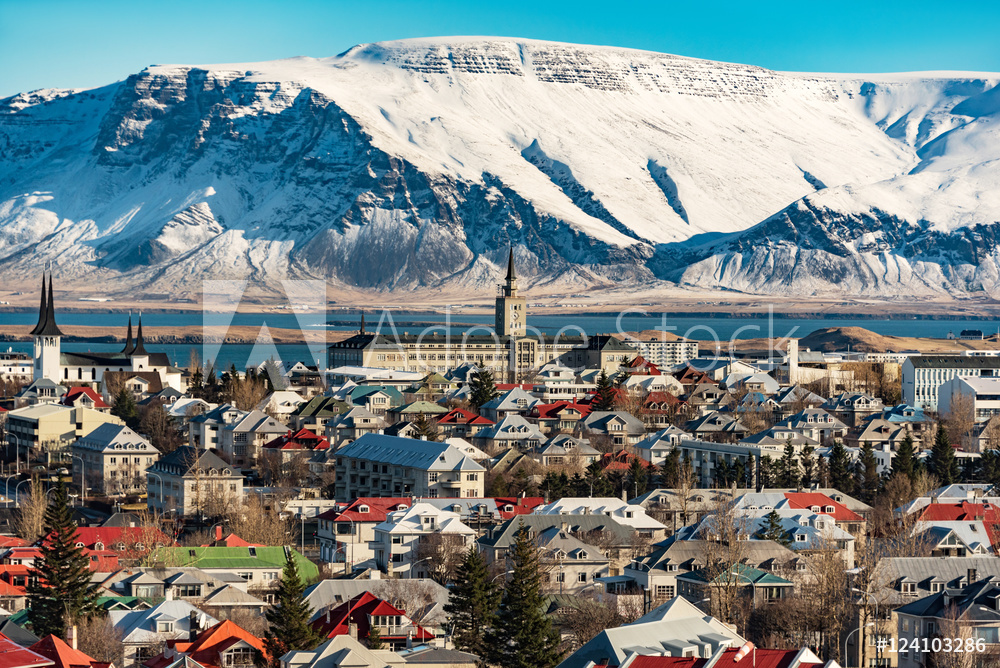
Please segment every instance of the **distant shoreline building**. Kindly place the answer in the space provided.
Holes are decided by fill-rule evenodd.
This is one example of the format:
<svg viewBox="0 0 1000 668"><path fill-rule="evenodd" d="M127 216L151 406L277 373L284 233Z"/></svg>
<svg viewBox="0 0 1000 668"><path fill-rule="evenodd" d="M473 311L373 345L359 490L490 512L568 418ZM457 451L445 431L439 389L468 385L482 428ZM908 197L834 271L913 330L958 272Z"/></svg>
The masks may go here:
<svg viewBox="0 0 1000 668"><path fill-rule="evenodd" d="M443 372L465 363L518 375L554 362L573 369L602 368L610 372L617 371L620 366L639 354L639 348L607 334L588 336L576 334L550 336L528 332L526 300L519 295L513 253L511 248L505 282L500 285L495 304L494 333L452 335L439 332L412 334L403 333L393 336L364 332L364 324L358 334L330 346L328 350L328 368L358 367L427 372ZM684 347L680 355L658 351L654 355L659 359L665 355L674 359L692 348L697 349L697 343L683 342L669 342Z"/></svg>

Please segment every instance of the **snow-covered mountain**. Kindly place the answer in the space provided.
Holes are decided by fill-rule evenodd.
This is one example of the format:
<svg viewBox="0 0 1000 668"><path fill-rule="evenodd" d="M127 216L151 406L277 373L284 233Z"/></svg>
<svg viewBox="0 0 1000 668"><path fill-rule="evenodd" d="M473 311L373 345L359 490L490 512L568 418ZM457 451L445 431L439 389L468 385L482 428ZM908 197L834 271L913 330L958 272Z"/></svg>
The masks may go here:
<svg viewBox="0 0 1000 668"><path fill-rule="evenodd" d="M1000 74L935 73L866 76L794 74L627 49L493 38L448 38L365 44L332 58L211 66L152 66L122 82L93 90L44 90L0 100L0 264L2 280L37 272L40 261L52 261L57 276L101 278L111 291L145 289L193 297L207 278L248 278L269 285L283 278L323 278L336 287L491 290L512 242L521 273L538 293L629 285L683 285L760 293L889 295L993 291L1000 282L997 229L1000 213Z"/></svg>

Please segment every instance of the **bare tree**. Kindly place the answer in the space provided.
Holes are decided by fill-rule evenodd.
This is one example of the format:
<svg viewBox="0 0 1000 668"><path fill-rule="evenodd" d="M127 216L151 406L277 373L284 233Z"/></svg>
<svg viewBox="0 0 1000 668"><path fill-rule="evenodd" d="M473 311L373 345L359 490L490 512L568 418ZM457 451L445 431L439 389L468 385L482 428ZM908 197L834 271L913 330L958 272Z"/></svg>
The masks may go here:
<svg viewBox="0 0 1000 668"><path fill-rule="evenodd" d="M44 530L44 519L48 503L48 497L43 485L37 475L33 475L28 486L27 494L19 505L19 511L14 518L14 527L16 534L30 544L41 538Z"/></svg>
<svg viewBox="0 0 1000 668"><path fill-rule="evenodd" d="M978 451L978 448L973 448L973 435L976 424L975 415L975 399L973 395L959 392L953 393L945 419L949 436L960 444L965 452Z"/></svg>
<svg viewBox="0 0 1000 668"><path fill-rule="evenodd" d="M614 606L588 598L581 598L576 605L568 608L559 615L559 623L570 635L568 650L574 650L588 642L601 632L609 628L618 627L627 622L620 611Z"/></svg>
<svg viewBox="0 0 1000 668"><path fill-rule="evenodd" d="M743 575L744 561L747 555L750 530L750 520L733 502L726 494L718 493L714 503L714 512L703 521L700 538L705 539L705 577L709 587L711 600L711 614L728 623L745 622L744 614L746 607L743 600L748 593L754 593Z"/></svg>
<svg viewBox="0 0 1000 668"><path fill-rule="evenodd" d="M230 531L249 543L275 546L295 543L296 530L295 523L291 517L284 517L276 508L267 508L258 494L247 494L242 503L230 503L223 514L224 520Z"/></svg>
<svg viewBox="0 0 1000 668"><path fill-rule="evenodd" d="M125 656L124 633L123 629L116 627L107 615L99 615L81 619L77 625L78 649L99 663L112 663L116 666L123 666Z"/></svg>
<svg viewBox="0 0 1000 668"><path fill-rule="evenodd" d="M390 579L381 582L371 591L376 595L392 605L405 611L410 619L416 624L422 624L435 606L436 600L436 591L433 585L418 579Z"/></svg>
<svg viewBox="0 0 1000 668"><path fill-rule="evenodd" d="M434 532L420 537L416 552L417 560L425 560L425 565L432 579L443 585L453 581L459 567L468 553L468 548L462 536L453 534L446 534L439 532Z"/></svg>
<svg viewBox="0 0 1000 668"><path fill-rule="evenodd" d="M181 434L175 424L161 404L154 403L142 408L139 427L140 432L146 436L151 444L164 454L172 452L183 444Z"/></svg>

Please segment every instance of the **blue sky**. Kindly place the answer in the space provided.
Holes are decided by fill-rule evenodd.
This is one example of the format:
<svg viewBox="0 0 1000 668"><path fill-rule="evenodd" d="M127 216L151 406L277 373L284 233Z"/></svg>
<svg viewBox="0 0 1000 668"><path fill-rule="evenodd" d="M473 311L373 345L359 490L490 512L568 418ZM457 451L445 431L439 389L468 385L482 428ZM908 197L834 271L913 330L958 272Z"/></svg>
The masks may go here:
<svg viewBox="0 0 1000 668"><path fill-rule="evenodd" d="M633 47L696 57L754 64L774 69L831 72L877 72L915 70L971 70L1000 72L1000 2L897 1L783 2L555 2L511 0L503 2L356 0L227 1L0 0L0 97L41 87L93 87L116 81L151 64L248 62L302 55L321 57L335 55L358 43L411 37L455 35L498 35Z"/></svg>

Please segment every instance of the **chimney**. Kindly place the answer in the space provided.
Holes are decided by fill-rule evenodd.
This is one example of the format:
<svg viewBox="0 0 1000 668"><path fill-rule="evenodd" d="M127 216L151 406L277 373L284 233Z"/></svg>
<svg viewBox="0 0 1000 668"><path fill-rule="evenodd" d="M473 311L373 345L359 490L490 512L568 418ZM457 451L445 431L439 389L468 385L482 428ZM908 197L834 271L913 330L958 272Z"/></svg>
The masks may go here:
<svg viewBox="0 0 1000 668"><path fill-rule="evenodd" d="M222 540L222 528L221 524L219 524L215 526L215 539L217 542Z"/></svg>
<svg viewBox="0 0 1000 668"><path fill-rule="evenodd" d="M193 642L197 640L199 627L198 620L199 615L197 611L191 611L189 615L189 632L188 641Z"/></svg>
<svg viewBox="0 0 1000 668"><path fill-rule="evenodd" d="M174 600L174 594L173 587L169 586L165 588L165 600L170 601Z"/></svg>
<svg viewBox="0 0 1000 668"><path fill-rule="evenodd" d="M78 648L77 627L74 625L67 630L67 639L72 649L77 650Z"/></svg>
<svg viewBox="0 0 1000 668"><path fill-rule="evenodd" d="M330 623L331 615L331 610L329 605L326 610L326 623L328 624Z"/></svg>
<svg viewBox="0 0 1000 668"><path fill-rule="evenodd" d="M349 631L348 635L354 639L358 639L358 625L354 622L349 622Z"/></svg>
<svg viewBox="0 0 1000 668"><path fill-rule="evenodd" d="M977 582L977 569L973 568L969 568L967 571L967 584L971 585Z"/></svg>
<svg viewBox="0 0 1000 668"><path fill-rule="evenodd" d="M406 647L408 649L412 649L413 645L413 632L414 631L410 630L407 632Z"/></svg>

